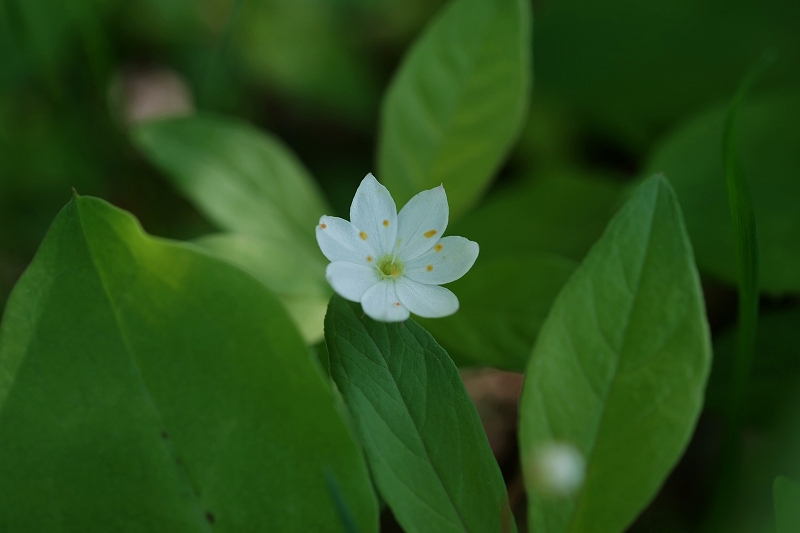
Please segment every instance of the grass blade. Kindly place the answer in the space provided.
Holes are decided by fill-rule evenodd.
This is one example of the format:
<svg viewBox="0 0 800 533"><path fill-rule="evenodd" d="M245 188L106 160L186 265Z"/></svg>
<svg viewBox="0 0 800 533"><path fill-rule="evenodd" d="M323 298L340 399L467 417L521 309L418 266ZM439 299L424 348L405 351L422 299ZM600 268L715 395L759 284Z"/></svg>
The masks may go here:
<svg viewBox="0 0 800 533"><path fill-rule="evenodd" d="M715 499L708 517L710 525L720 524L736 492L741 450L742 415L747 393L747 388L754 356L759 307L759 257L755 215L749 187L742 168L738 144L738 123L743 102L754 85L773 61L772 55L764 54L743 80L732 102L726 117L722 138L723 166L728 194L728 199L735 239L738 280L738 337L726 415L726 424L722 450L722 459Z"/></svg>

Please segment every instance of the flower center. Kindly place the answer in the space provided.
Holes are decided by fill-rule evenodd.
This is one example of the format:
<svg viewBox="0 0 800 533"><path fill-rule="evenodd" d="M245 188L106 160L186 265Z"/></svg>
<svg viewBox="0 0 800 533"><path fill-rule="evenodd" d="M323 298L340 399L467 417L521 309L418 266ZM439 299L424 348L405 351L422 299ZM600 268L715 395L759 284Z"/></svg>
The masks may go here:
<svg viewBox="0 0 800 533"><path fill-rule="evenodd" d="M401 276L404 270L404 265L396 256L390 255L386 255L379 260L377 267L383 279L395 279Z"/></svg>

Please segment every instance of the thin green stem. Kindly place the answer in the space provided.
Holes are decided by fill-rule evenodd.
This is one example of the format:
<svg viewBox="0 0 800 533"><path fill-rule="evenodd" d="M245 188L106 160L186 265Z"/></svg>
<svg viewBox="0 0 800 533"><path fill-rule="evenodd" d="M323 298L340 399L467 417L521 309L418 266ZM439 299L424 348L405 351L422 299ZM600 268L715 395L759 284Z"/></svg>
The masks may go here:
<svg viewBox="0 0 800 533"><path fill-rule="evenodd" d="M772 57L765 54L746 76L732 102L725 120L723 135L723 164L735 241L738 278L738 336L726 415L721 467L715 499L710 515L710 524L719 525L726 509L736 495L741 458L741 438L743 427L743 414L747 401L747 389L754 357L759 308L759 257L755 215L748 184L742 169L738 145L738 123L744 100L756 82L773 61ZM718 526L706 529L719 530Z"/></svg>

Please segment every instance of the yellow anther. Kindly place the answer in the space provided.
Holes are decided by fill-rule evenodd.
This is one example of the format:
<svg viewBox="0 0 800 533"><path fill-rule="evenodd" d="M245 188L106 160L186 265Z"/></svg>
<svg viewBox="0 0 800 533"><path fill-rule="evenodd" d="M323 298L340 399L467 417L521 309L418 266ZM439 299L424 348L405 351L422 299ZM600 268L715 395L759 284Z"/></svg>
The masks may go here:
<svg viewBox="0 0 800 533"><path fill-rule="evenodd" d="M368 236L364 231L361 231L359 234L360 238L363 240L367 240Z"/></svg>
<svg viewBox="0 0 800 533"><path fill-rule="evenodd" d="M431 229L423 234L426 238L430 238L434 236L437 232L437 230L433 229Z"/></svg>
<svg viewBox="0 0 800 533"><path fill-rule="evenodd" d="M443 249L443 245L441 244L437 244L434 246L434 250L437 252L439 252Z"/></svg>

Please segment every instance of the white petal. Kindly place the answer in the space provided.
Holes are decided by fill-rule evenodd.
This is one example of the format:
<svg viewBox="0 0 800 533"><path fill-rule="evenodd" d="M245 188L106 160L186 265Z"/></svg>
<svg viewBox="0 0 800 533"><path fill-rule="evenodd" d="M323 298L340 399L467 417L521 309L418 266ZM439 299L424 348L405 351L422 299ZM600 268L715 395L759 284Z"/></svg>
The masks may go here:
<svg viewBox="0 0 800 533"><path fill-rule="evenodd" d="M454 281L462 277L473 265L479 253L479 248L478 244L463 237L451 236L440 239L431 250L419 257L409 262L405 266L404 276L421 283L438 285Z"/></svg>
<svg viewBox="0 0 800 533"><path fill-rule="evenodd" d="M368 267L343 261L337 261L329 264L326 269L326 277L336 293L348 300L359 302L366 291L381 280L375 267Z"/></svg>
<svg viewBox="0 0 800 533"><path fill-rule="evenodd" d="M322 216L316 228L317 241L324 255L331 261L344 261L365 266L372 264L377 260L376 253L370 245L360 235L360 231L348 221L337 217Z"/></svg>
<svg viewBox="0 0 800 533"><path fill-rule="evenodd" d="M366 291L361 299L362 308L366 314L375 320L386 322L399 322L405 320L409 317L409 310L399 301L395 288L395 282L386 280L373 286Z"/></svg>
<svg viewBox="0 0 800 533"><path fill-rule="evenodd" d="M428 285L416 282L407 278L400 278L395 283L397 294L401 303L416 315L426 318L438 318L451 315L457 311L459 307L458 299L452 292L445 288L437 285Z"/></svg>
<svg viewBox="0 0 800 533"><path fill-rule="evenodd" d="M392 252L394 247L397 230L397 212L395 204L388 190L376 180L370 172L362 181L356 193L350 208L350 220L353 225L367 234L368 240L378 254L382 256Z"/></svg>
<svg viewBox="0 0 800 533"><path fill-rule="evenodd" d="M412 260L431 249L445 231L448 221L449 209L444 189L441 185L433 189L421 192L413 197L402 209L398 216L398 254L403 261Z"/></svg>

